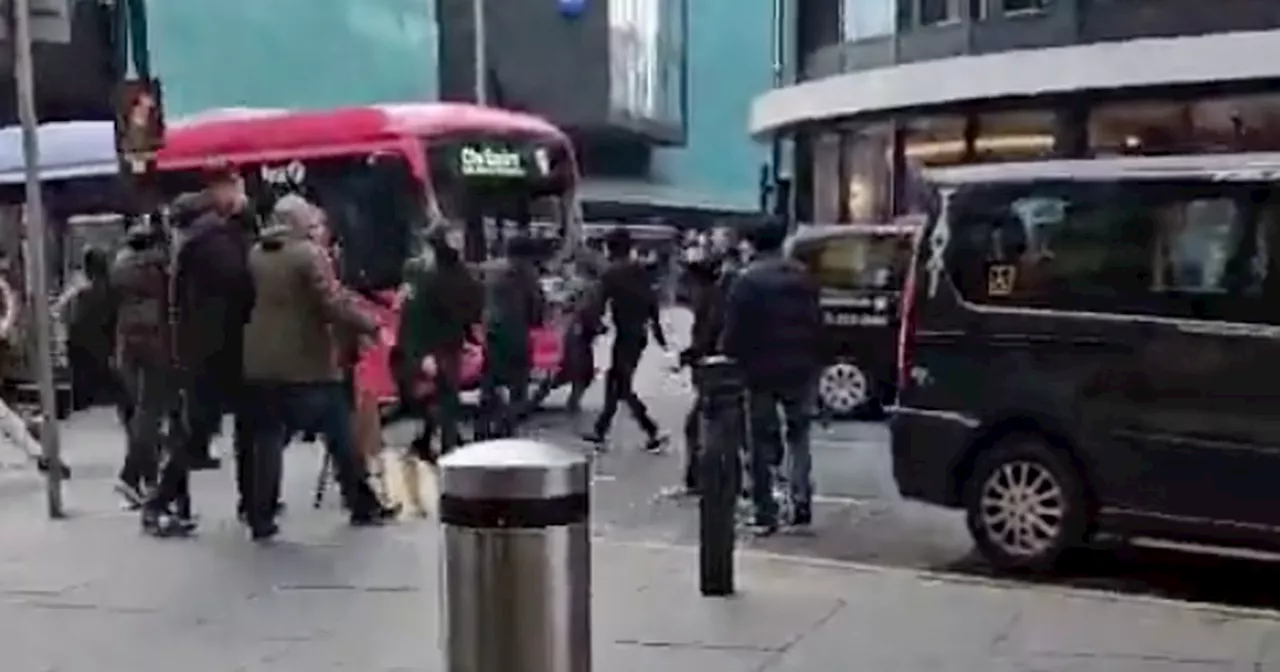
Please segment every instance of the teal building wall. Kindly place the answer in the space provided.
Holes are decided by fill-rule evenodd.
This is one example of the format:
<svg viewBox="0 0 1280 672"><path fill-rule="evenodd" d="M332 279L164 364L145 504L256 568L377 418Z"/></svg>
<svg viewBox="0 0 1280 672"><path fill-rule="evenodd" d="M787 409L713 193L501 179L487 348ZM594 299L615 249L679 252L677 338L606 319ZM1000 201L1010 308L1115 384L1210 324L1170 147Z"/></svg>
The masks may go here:
<svg viewBox="0 0 1280 672"><path fill-rule="evenodd" d="M207 109L233 106L318 108L378 102L433 100L437 98L437 30L433 0L147 0L153 69L163 82L167 112L172 118Z"/></svg>
<svg viewBox="0 0 1280 672"><path fill-rule="evenodd" d="M654 181L670 186L673 193L686 195L696 206L698 201L741 210L757 209L760 166L768 159L768 147L747 137L748 108L753 98L772 87L772 0L689 0L688 85L688 131L686 147L656 150L652 176Z"/></svg>

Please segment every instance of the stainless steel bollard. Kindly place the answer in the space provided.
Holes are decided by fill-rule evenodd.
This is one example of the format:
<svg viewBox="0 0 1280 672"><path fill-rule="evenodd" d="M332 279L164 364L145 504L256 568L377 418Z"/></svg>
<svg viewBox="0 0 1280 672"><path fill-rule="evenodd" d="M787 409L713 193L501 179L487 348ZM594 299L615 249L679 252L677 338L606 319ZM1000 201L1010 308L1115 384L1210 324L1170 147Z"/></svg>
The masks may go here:
<svg viewBox="0 0 1280 672"><path fill-rule="evenodd" d="M591 672L590 588L589 464L582 455L544 443L521 439L504 439L473 444L460 448L440 460L440 518L444 528L442 584L445 672Z"/></svg>

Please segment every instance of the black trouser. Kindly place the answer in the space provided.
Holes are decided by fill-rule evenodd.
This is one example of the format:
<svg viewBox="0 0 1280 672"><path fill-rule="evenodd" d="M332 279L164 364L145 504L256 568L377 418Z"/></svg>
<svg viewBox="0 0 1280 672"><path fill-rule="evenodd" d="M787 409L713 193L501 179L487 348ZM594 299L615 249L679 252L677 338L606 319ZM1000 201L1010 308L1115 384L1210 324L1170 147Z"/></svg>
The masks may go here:
<svg viewBox="0 0 1280 672"><path fill-rule="evenodd" d="M531 372L530 363L517 357L506 357L506 361L494 362L492 366L487 365L481 383L480 415L478 433L487 438L506 437L513 435L520 421L527 415L530 404L529 391Z"/></svg>
<svg viewBox="0 0 1280 672"><path fill-rule="evenodd" d="M114 399L116 381L106 358L93 350L71 343L67 343L67 362L70 369L72 404L72 409L78 411Z"/></svg>
<svg viewBox="0 0 1280 672"><path fill-rule="evenodd" d="M625 404L644 432L651 438L657 435L658 427L650 415L647 408L634 391L634 377L642 354L647 344L647 339L643 337L627 337L620 334L615 337L612 349L611 364L606 376L606 384L604 406L595 423L594 434L597 438L606 436L620 403Z"/></svg>
<svg viewBox="0 0 1280 672"><path fill-rule="evenodd" d="M156 487L145 505L144 510L152 515L171 512L183 517L189 517L191 513L189 482L191 459L189 451L191 447L189 422L191 414L190 385L178 384L174 387L179 390L176 398L169 408L169 430L163 441L163 464Z"/></svg>
<svg viewBox="0 0 1280 672"><path fill-rule="evenodd" d="M253 384L247 397L253 403L247 419L252 426L254 439L248 455L252 464L246 483L250 496L245 519L254 529L263 529L274 522L280 500L284 450L291 436L298 431L318 433L330 457L344 502L354 518L372 516L379 507L377 497L367 482L365 466L355 445L351 406L342 382L317 382L286 384Z"/></svg>
<svg viewBox="0 0 1280 672"><path fill-rule="evenodd" d="M435 457L430 450L430 444L433 434L438 430L440 434L440 454L446 454L461 444L460 420L461 416L460 386L462 354L460 350L444 350L433 354L437 364L437 374L434 380L434 390L428 398L424 399L419 413L422 424L421 432L412 447L419 458L432 463Z"/></svg>
<svg viewBox="0 0 1280 672"><path fill-rule="evenodd" d="M122 357L119 373L123 390L122 405L128 412L121 411L126 425L127 445L126 456L118 478L123 482L136 488L154 483L157 476L157 466L162 448L164 422L173 398L169 367L158 362L127 356Z"/></svg>

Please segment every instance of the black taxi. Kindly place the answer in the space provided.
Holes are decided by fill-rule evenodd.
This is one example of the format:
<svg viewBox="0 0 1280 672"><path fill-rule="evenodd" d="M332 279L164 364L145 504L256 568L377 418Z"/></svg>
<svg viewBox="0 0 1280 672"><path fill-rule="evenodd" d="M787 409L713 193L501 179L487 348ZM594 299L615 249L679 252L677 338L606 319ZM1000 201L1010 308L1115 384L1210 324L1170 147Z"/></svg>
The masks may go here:
<svg viewBox="0 0 1280 672"><path fill-rule="evenodd" d="M920 222L906 219L886 224L801 225L787 243L786 254L804 264L823 287L821 301L826 328L825 349L826 364L818 382L818 402L825 413L837 416L876 414L894 400L900 296Z"/></svg>

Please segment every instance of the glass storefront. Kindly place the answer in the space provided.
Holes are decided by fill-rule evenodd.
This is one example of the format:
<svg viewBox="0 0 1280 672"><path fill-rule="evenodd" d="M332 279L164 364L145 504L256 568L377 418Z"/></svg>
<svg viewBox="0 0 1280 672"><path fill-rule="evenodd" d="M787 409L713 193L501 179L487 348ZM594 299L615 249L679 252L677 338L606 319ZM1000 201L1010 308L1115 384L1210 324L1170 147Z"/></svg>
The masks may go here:
<svg viewBox="0 0 1280 672"><path fill-rule="evenodd" d="M1208 153L1280 150L1280 94L1260 94L1256 95L1191 101L1131 101L1095 106L1091 112L1089 126L1090 147L1094 155Z"/></svg>
<svg viewBox="0 0 1280 672"><path fill-rule="evenodd" d="M913 170L972 164L1108 156L1280 151L1280 94L1264 94L1179 100L1139 99L1121 102L1092 102L1083 97L1051 106L903 117L866 126L833 127L818 134L813 146L813 188L814 220L821 222L882 221L911 210L910 177ZM901 165L895 165L895 135L898 139Z"/></svg>

